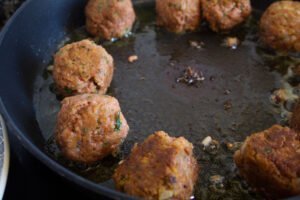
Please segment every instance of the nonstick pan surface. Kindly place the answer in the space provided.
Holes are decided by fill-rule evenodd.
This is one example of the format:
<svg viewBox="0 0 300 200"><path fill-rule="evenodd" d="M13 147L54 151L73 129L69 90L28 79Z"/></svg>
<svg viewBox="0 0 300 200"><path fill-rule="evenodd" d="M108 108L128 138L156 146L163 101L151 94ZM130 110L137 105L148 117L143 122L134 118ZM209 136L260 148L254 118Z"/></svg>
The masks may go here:
<svg viewBox="0 0 300 200"><path fill-rule="evenodd" d="M252 17L247 23L228 35L218 35L209 31L205 23L199 32L175 35L155 27L155 16L154 3L150 1L135 1L135 7L138 17L133 33L130 37L114 42L96 41L103 45L114 58L116 70L109 94L118 99L130 127L130 133L117 157L109 157L92 166L69 162L61 155L53 140L53 132L57 113L60 107L60 97L56 96L52 76L46 69L51 64L52 56L61 45L90 37L85 31L83 10L86 2L78 0L54 1L46 0L42 2L32 0L27 2L10 22L4 32L0 48L1 72L1 95L3 106L1 111L5 114L10 130L15 133L28 149L51 168L70 180L95 192L121 198L126 196L115 191L110 177L118 162L128 155L133 144L141 141L157 130L163 130L174 136L183 136L194 144L197 158L201 167L201 171L195 193L196 199L214 199L218 198L243 199L255 199L259 197L248 189L244 182L237 176L232 158L233 152L226 148L226 143L241 142L251 133L263 130L276 123L285 123L282 117L270 103L269 98L272 91L281 86L281 74L268 66L262 54L267 53L258 42L257 23L261 12L269 2L265 1L257 5ZM195 86L189 86L175 81L189 65L204 74L205 80ZM237 36L243 44L234 50L222 46L222 41L228 36ZM201 141L209 135L219 143L213 151L204 150ZM223 187L212 189L210 179L214 174L224 177ZM203 49L197 49L190 45L191 40L206 44ZM139 59L136 63L129 63L127 57L137 54Z"/></svg>

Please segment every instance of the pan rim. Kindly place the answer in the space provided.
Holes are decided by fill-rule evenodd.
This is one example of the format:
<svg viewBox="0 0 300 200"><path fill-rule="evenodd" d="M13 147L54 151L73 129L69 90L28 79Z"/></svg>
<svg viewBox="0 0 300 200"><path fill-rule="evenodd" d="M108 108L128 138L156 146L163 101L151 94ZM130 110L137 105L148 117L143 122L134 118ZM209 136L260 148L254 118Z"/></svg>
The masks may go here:
<svg viewBox="0 0 300 200"><path fill-rule="evenodd" d="M59 163L37 147L30 139L25 136L12 119L5 106L0 95L0 112L5 120L6 126L8 130L8 135L13 134L20 142L25 148L29 152L37 159L43 163L47 167L63 178L65 178L72 183L94 193L107 196L116 199L138 199L131 196L113 189L111 189L105 186L100 185L81 176L73 172ZM36 0L26 0L8 21L2 29L0 33L0 49L3 44L3 41L7 34L7 33L15 20L31 3ZM144 3L148 3L152 0L136 0L136 5ZM295 196L287 199L291 200L295 200L300 198L300 196Z"/></svg>

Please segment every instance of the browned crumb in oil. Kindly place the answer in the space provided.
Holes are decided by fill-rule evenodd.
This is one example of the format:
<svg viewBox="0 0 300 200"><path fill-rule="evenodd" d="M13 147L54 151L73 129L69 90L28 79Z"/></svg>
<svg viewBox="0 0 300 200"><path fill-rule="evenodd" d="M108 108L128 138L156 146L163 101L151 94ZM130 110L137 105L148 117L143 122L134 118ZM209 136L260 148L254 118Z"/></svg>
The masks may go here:
<svg viewBox="0 0 300 200"><path fill-rule="evenodd" d="M223 45L226 47L233 49L237 49L238 45L239 47L240 42L238 38L236 37L226 37L224 40Z"/></svg>
<svg viewBox="0 0 300 200"><path fill-rule="evenodd" d="M202 82L206 79L205 78L202 72L200 70L199 72L197 71L193 68L189 66L183 71L183 75L178 78L177 78L176 82L179 83L184 83L188 85L196 85L197 83Z"/></svg>
<svg viewBox="0 0 300 200"><path fill-rule="evenodd" d="M224 103L224 109L225 111L229 111L232 107L233 106L231 101L229 100L225 102Z"/></svg>
<svg viewBox="0 0 300 200"><path fill-rule="evenodd" d="M136 55L132 55L128 57L128 62L132 63L138 60L138 56Z"/></svg>
<svg viewBox="0 0 300 200"><path fill-rule="evenodd" d="M203 49L205 47L205 43L201 41L200 42L192 40L190 40L189 43L190 46L197 49Z"/></svg>

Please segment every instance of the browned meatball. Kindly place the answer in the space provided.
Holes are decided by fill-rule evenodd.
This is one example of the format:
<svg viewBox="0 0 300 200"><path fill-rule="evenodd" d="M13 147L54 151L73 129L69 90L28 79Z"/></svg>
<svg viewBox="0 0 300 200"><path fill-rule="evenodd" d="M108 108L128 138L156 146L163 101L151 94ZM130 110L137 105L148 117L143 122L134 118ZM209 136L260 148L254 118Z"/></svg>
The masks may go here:
<svg viewBox="0 0 300 200"><path fill-rule="evenodd" d="M300 138L298 134L289 128L275 125L269 129L259 133L254 134L247 138L240 150L235 153L234 159L237 166L242 177L245 178L248 183L266 196L271 199L278 199L300 194Z"/></svg>
<svg viewBox="0 0 300 200"><path fill-rule="evenodd" d="M230 30L245 21L245 20L251 13L251 4L250 0L202 0L202 11L204 17L207 21L209 24L211 29L216 32L226 32Z"/></svg>
<svg viewBox="0 0 300 200"><path fill-rule="evenodd" d="M113 62L113 58L107 53L105 49L97 45L93 42L89 40L82 40L82 41L73 43L65 46L59 50L56 54L54 58L54 62L53 77L57 87L59 93L65 96L69 96L78 94L89 93L97 93L102 94L106 93L108 87L109 87L112 80L114 68Z"/></svg>
<svg viewBox="0 0 300 200"><path fill-rule="evenodd" d="M71 160L80 162L89 163L97 161L108 155L117 151L119 146L127 136L129 128L125 118L122 113L117 99L106 95L92 94L86 94L65 98L62 102L62 107L58 115L55 134L58 145L65 156Z"/></svg>
<svg viewBox="0 0 300 200"><path fill-rule="evenodd" d="M172 32L179 33L186 31L192 31L198 28L200 23L200 0L156 0L157 23L160 26L164 26L167 30Z"/></svg>
<svg viewBox="0 0 300 200"><path fill-rule="evenodd" d="M296 1L279 1L272 4L265 12L262 17L260 21L260 33L262 41L272 48L283 51L300 51L300 2Z"/></svg>
<svg viewBox="0 0 300 200"><path fill-rule="evenodd" d="M300 102L298 101L295 106L293 110L293 112L292 116L290 120L290 127L296 131L300 133Z"/></svg>
<svg viewBox="0 0 300 200"><path fill-rule="evenodd" d="M131 30L136 17L131 0L89 0L85 10L86 18L86 25L87 31L91 34L95 36L99 36L104 39L110 40L114 38L120 38L122 37Z"/></svg>
<svg viewBox="0 0 300 200"><path fill-rule="evenodd" d="M171 137L166 133L162 131L159 131L147 138L143 143L135 145L129 157L120 164L116 170L113 178L117 189L130 195L150 200L182 199L189 199L193 192L194 185L198 176L199 167L193 155L193 145L182 137L176 138Z"/></svg>

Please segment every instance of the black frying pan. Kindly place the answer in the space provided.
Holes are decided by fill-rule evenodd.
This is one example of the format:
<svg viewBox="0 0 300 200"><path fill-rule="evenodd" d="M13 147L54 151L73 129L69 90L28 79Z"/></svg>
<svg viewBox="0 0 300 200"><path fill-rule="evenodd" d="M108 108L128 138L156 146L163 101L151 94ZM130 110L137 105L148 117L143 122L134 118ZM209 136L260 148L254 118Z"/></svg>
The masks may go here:
<svg viewBox="0 0 300 200"><path fill-rule="evenodd" d="M202 169L199 183L196 188L196 198L212 199L211 193L207 190L210 176L217 174L223 175L229 180L225 183L230 190L237 186L231 186L242 180L234 175L232 152L228 152L223 144L227 142L243 141L250 133L268 128L275 123L282 123L280 116L273 111L268 99L271 91L280 85L279 73L271 72L260 55L260 47L257 43L256 27L248 23L231 34L242 39L243 43L236 51L230 50L220 45L224 37L211 32L204 26L200 32L181 35L174 35L154 27L155 19L153 1L135 1L138 17L133 36L113 43L109 42L102 43L115 59L116 71L109 93L119 99L123 111L131 128L129 136L123 145L121 153L115 158L107 158L91 168L69 162L62 158L52 139L55 117L59 109L59 99L52 91L53 80L45 69L51 63L52 57L65 38L70 38L67 42L79 40L88 36L82 27L84 23L84 8L86 0L66 0L62 1L46 0L28 0L7 24L0 37L0 96L0 113L4 115L11 134L15 134L25 147L40 160L55 171L72 182L98 194L106 195L116 199L129 199L130 197L114 190L110 177L117 162L128 154L133 144L142 140L155 131L164 130L175 136L183 135L195 145L195 151ZM206 79L203 83L193 87L176 83L176 78L180 76L184 68L190 65L203 72ZM200 143L208 134L221 143L217 154L203 151ZM250 196L247 191L240 190L222 197L247 199L256 198L255 194ZM254 1L255 15L259 16L259 10L263 10L271 1ZM197 50L188 45L190 40L203 41L206 45L204 50ZM140 59L135 64L128 64L127 57L136 53ZM224 109L224 104L231 103L231 109ZM232 91L228 96L223 93L227 90Z"/></svg>

